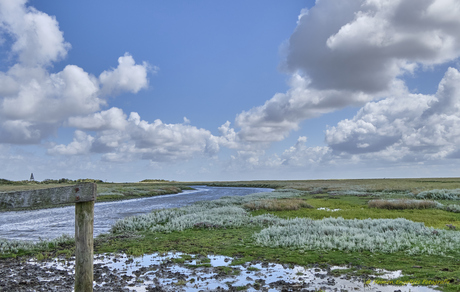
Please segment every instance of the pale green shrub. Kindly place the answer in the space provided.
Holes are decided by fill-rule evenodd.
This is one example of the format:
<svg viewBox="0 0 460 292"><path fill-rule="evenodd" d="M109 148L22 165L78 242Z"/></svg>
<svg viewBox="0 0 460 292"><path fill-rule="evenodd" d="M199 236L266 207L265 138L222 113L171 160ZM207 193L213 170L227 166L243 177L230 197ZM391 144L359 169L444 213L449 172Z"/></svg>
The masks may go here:
<svg viewBox="0 0 460 292"><path fill-rule="evenodd" d="M136 231L144 231L149 230L158 224L162 224L168 221L172 218L186 214L186 210L176 209L163 209L161 210L156 210L150 213L136 216L127 217L116 221L114 225L112 226L110 231L113 233L129 232Z"/></svg>
<svg viewBox="0 0 460 292"><path fill-rule="evenodd" d="M42 250L46 250L50 248L53 248L60 244L65 244L74 243L74 238L68 235L63 235L59 237L51 240L40 240L39 242L35 242L19 240L8 240L0 238L0 254L4 254L17 253L21 250L28 251Z"/></svg>
<svg viewBox="0 0 460 292"><path fill-rule="evenodd" d="M192 205L178 209L168 210L163 210L152 213L157 215L153 215L148 214L139 216L130 217L117 221L110 231L113 233L118 233L134 231L168 232L179 231L196 227L223 228L234 228L248 225L259 226L263 226L277 222L279 218L271 214L252 217L242 208L237 206L230 206L210 208Z"/></svg>
<svg viewBox="0 0 460 292"><path fill-rule="evenodd" d="M460 249L460 233L441 230L425 227L423 223L418 223L403 219L370 219L360 220L356 219L346 220L342 218L327 218L320 220L314 220L306 218L296 218L279 221L272 226L266 228L254 235L255 242L263 246L300 248L310 250L336 250L359 251L367 250L373 252L393 253L399 251L404 251L410 254L442 254L449 251Z"/></svg>
<svg viewBox="0 0 460 292"><path fill-rule="evenodd" d="M418 193L415 197L418 199L423 199L442 200L460 200L460 189L450 189L452 190L444 189L432 189L434 190L425 191Z"/></svg>
<svg viewBox="0 0 460 292"><path fill-rule="evenodd" d="M202 201L191 205L176 209L168 209L153 211L152 213L129 217L118 220L112 227L110 231L113 233L117 233L139 231L165 232L180 231L189 228L197 227L195 225L202 223L215 227L221 228L238 227L249 224L256 225L260 225L267 224L276 220L274 216L264 216L257 218L251 216L240 206L252 201L266 199L276 199L300 196L302 192L294 190L280 190L273 192L251 194L246 196L239 196L223 197L219 199L211 201Z"/></svg>
<svg viewBox="0 0 460 292"><path fill-rule="evenodd" d="M447 211L456 213L460 213L460 205L455 204L451 204L449 205L445 205L443 209Z"/></svg>

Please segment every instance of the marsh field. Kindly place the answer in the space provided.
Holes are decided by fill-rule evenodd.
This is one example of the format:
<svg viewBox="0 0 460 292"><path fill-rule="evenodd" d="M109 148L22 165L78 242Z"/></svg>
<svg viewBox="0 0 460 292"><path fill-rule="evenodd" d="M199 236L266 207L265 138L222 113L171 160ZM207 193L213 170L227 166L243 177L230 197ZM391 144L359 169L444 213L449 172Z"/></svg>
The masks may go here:
<svg viewBox="0 0 460 292"><path fill-rule="evenodd" d="M341 266L330 273L338 276L359 277L364 281L387 281L375 274L376 269L402 272L392 283L419 285L437 284L435 288L444 291L460 291L460 178L426 178L422 179L382 179L348 180L205 182L150 182L123 184L98 183L98 202L174 193L198 185L206 185L220 187L262 187L275 189L270 192L198 202L187 206L171 209L155 210L150 213L121 219L114 224L108 233L95 237L95 254L120 253L135 257L155 253L179 252L196 256L220 255L233 258L232 265L240 265L245 263L264 262L312 267ZM14 258L24 261L30 258L44 260L57 257L72 258L74 250L72 237L61 237L54 240L30 243L0 239L0 261L9 261ZM0 185L0 192L37 187L44 185ZM248 289L242 286L238 290Z"/></svg>

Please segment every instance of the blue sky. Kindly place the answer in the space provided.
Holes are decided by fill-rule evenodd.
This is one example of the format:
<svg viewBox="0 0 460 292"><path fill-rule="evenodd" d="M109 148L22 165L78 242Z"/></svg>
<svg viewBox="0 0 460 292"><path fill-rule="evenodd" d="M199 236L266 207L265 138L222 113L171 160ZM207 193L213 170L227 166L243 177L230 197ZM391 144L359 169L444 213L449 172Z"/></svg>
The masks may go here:
<svg viewBox="0 0 460 292"><path fill-rule="evenodd" d="M455 0L393 1L374 0L232 1L0 1L0 166L0 178L26 180L32 171L37 180L52 178L96 178L111 181L137 181L147 178L182 180L227 180L458 176L460 151L460 75L459 71L460 41L460 4Z"/></svg>

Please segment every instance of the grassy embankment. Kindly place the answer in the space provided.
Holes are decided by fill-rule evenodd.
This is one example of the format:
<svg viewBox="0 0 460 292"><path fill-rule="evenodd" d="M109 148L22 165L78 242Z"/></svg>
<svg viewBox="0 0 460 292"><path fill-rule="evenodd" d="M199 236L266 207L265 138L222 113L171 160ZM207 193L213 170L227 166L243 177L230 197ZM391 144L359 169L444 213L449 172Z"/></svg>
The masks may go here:
<svg viewBox="0 0 460 292"><path fill-rule="evenodd" d="M125 252L133 255L174 250L192 254L219 254L236 257L234 264L255 260L260 260L305 265L315 264L346 265L348 270L337 270L336 273L347 273L357 275L366 275L374 273L373 269L402 270L405 276L399 280L413 283L427 281L443 281L441 288L445 291L460 291L460 232L447 226L460 227L460 214L440 208L438 203L427 209L407 209L382 207L377 209L370 201L375 200L415 199L415 195L434 189L452 190L453 195L460 187L460 179L417 179L395 180L377 180L295 181L227 182L212 183L219 186L247 186L281 188L286 187L299 189L303 192L281 192L279 196L255 196L237 200L225 199L174 210L160 211L142 216L119 221L109 233L95 238L95 252ZM33 251L19 250L9 256L30 253L43 257L63 253L69 255L73 252L71 243L65 242L57 247L53 245ZM441 204L459 204L454 194L449 200L436 200Z"/></svg>
<svg viewBox="0 0 460 292"><path fill-rule="evenodd" d="M193 189L185 185L177 185L173 183L124 183L110 184L104 183L106 184L98 184L97 201L101 202L119 200L133 199L138 198L180 193L182 190L186 190Z"/></svg>

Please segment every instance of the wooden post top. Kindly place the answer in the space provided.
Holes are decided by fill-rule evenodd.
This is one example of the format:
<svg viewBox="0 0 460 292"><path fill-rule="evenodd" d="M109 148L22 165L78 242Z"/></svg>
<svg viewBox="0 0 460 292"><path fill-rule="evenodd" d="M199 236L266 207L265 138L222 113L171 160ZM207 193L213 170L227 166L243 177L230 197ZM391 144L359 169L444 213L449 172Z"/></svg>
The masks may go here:
<svg viewBox="0 0 460 292"><path fill-rule="evenodd" d="M94 183L84 183L73 186L59 187L53 188L32 190L9 192L0 192L0 210L4 211L24 208L37 207L44 207L54 205L74 203L94 201L96 200L97 185Z"/></svg>

